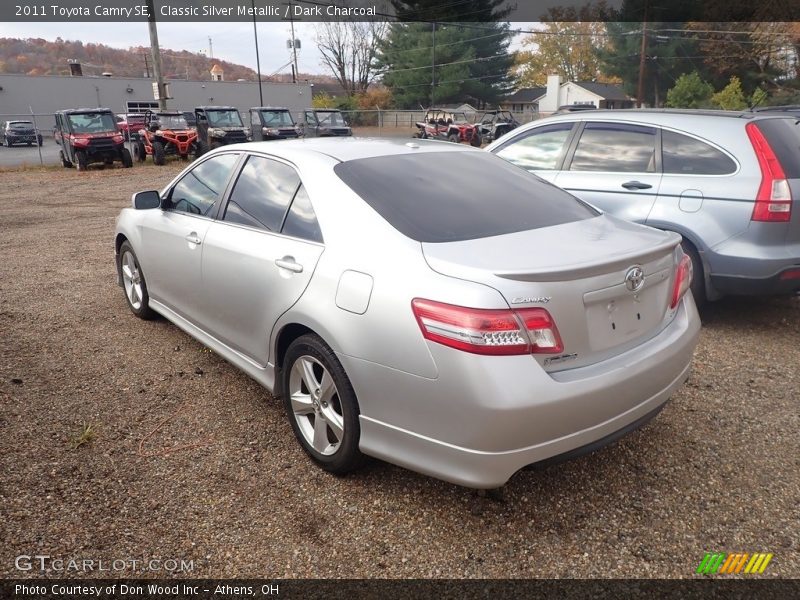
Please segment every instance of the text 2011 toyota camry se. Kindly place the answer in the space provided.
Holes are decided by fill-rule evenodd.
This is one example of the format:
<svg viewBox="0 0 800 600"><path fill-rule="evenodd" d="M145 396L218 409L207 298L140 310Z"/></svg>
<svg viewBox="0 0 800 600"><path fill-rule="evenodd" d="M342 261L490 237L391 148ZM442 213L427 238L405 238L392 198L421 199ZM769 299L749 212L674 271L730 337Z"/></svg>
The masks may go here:
<svg viewBox="0 0 800 600"><path fill-rule="evenodd" d="M467 487L497 488L524 466L597 448L653 418L688 376L700 322L690 293L691 261L682 253L679 236L604 215L560 189L488 153L464 146L435 142L324 139L242 144L221 148L194 162L162 191L139 192L119 216L116 232L117 273L131 311L142 319L161 314L284 399L289 420L302 447L323 468L339 475L356 469L368 455Z"/></svg>

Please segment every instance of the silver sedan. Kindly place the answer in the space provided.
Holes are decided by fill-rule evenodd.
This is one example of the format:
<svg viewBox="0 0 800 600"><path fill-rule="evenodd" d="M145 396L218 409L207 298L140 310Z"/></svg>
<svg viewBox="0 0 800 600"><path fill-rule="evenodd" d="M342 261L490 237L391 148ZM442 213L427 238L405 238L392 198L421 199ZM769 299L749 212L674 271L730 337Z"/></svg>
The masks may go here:
<svg viewBox="0 0 800 600"><path fill-rule="evenodd" d="M458 484L480 488L499 487L525 465L574 456L606 444L653 418L688 376L700 323L690 291L691 262L682 252L678 235L626 222L604 214L550 184L486 152L448 143L326 139L244 144L217 149L191 164L162 191L139 192L118 218L115 245L118 274L130 311L144 319L160 314L244 371L283 401L296 436L307 454L325 470L341 475L357 468L368 455Z"/></svg>

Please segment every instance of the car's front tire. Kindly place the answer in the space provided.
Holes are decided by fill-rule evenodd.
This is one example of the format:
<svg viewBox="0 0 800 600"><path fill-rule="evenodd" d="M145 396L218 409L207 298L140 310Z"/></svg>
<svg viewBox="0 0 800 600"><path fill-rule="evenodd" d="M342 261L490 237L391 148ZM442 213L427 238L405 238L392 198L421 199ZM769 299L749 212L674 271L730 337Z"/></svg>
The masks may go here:
<svg viewBox="0 0 800 600"><path fill-rule="evenodd" d="M124 168L131 168L133 165L133 160L129 150L126 148L122 148L121 153L120 151L121 157L121 161Z"/></svg>
<svg viewBox="0 0 800 600"><path fill-rule="evenodd" d="M129 242L125 241L121 246L119 252L119 270L122 278L126 301L133 314L142 319L148 320L153 318L155 314L149 306L149 298L145 278L134 252Z"/></svg>
<svg viewBox="0 0 800 600"><path fill-rule="evenodd" d="M86 152L82 150L76 150L75 153L75 158L76 166L78 171L85 171L88 167L88 158Z"/></svg>
<svg viewBox="0 0 800 600"><path fill-rule="evenodd" d="M359 468L365 460L358 447L360 438L359 409L355 392L343 368L334 353L324 341L316 335L309 334L300 337L291 343L286 353L282 375L282 391L286 410L296 437L307 454L325 470L338 475L343 475Z"/></svg>
<svg viewBox="0 0 800 600"><path fill-rule="evenodd" d="M158 141L153 141L152 145L153 155L153 164L160 166L164 165L166 161L166 157L164 145Z"/></svg>

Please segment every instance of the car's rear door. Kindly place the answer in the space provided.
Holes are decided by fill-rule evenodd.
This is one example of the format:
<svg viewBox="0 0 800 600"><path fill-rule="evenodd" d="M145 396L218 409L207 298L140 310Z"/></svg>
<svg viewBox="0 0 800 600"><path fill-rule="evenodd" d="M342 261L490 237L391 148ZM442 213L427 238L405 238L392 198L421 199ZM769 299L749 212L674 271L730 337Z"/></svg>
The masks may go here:
<svg viewBox="0 0 800 600"><path fill-rule="evenodd" d="M202 283L201 276L201 255L206 234L212 222L241 154L236 151L215 155L199 162L187 172L166 192L161 211L143 211L142 236L142 246L138 251L140 261L147 276L148 291L151 298L161 303L188 320L197 324L199 320Z"/></svg>
<svg viewBox="0 0 800 600"><path fill-rule="evenodd" d="M323 251L322 238L310 200L294 167L287 163L260 155L250 155L242 167L218 219L210 226L204 242L202 269L203 328L220 341L260 365L266 364L271 331L276 320L297 301L307 286Z"/></svg>
<svg viewBox="0 0 800 600"><path fill-rule="evenodd" d="M585 201L620 218L640 223L645 223L656 198L661 184L660 155L657 151L659 131L655 127L619 122L589 121L583 123L582 129L577 132L563 166L554 183Z"/></svg>

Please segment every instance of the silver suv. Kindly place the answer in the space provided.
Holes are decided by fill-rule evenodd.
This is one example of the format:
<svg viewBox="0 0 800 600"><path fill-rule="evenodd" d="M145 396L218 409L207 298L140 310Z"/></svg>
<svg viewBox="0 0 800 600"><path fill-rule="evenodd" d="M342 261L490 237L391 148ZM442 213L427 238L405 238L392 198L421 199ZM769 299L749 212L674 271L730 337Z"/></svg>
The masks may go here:
<svg viewBox="0 0 800 600"><path fill-rule="evenodd" d="M747 295L800 292L800 120L784 115L714 111L644 110L600 110L549 117L516 129L486 149L551 182L607 212L626 219L682 234L684 250L692 258L695 277L691 288L698 303L728 294Z"/></svg>

